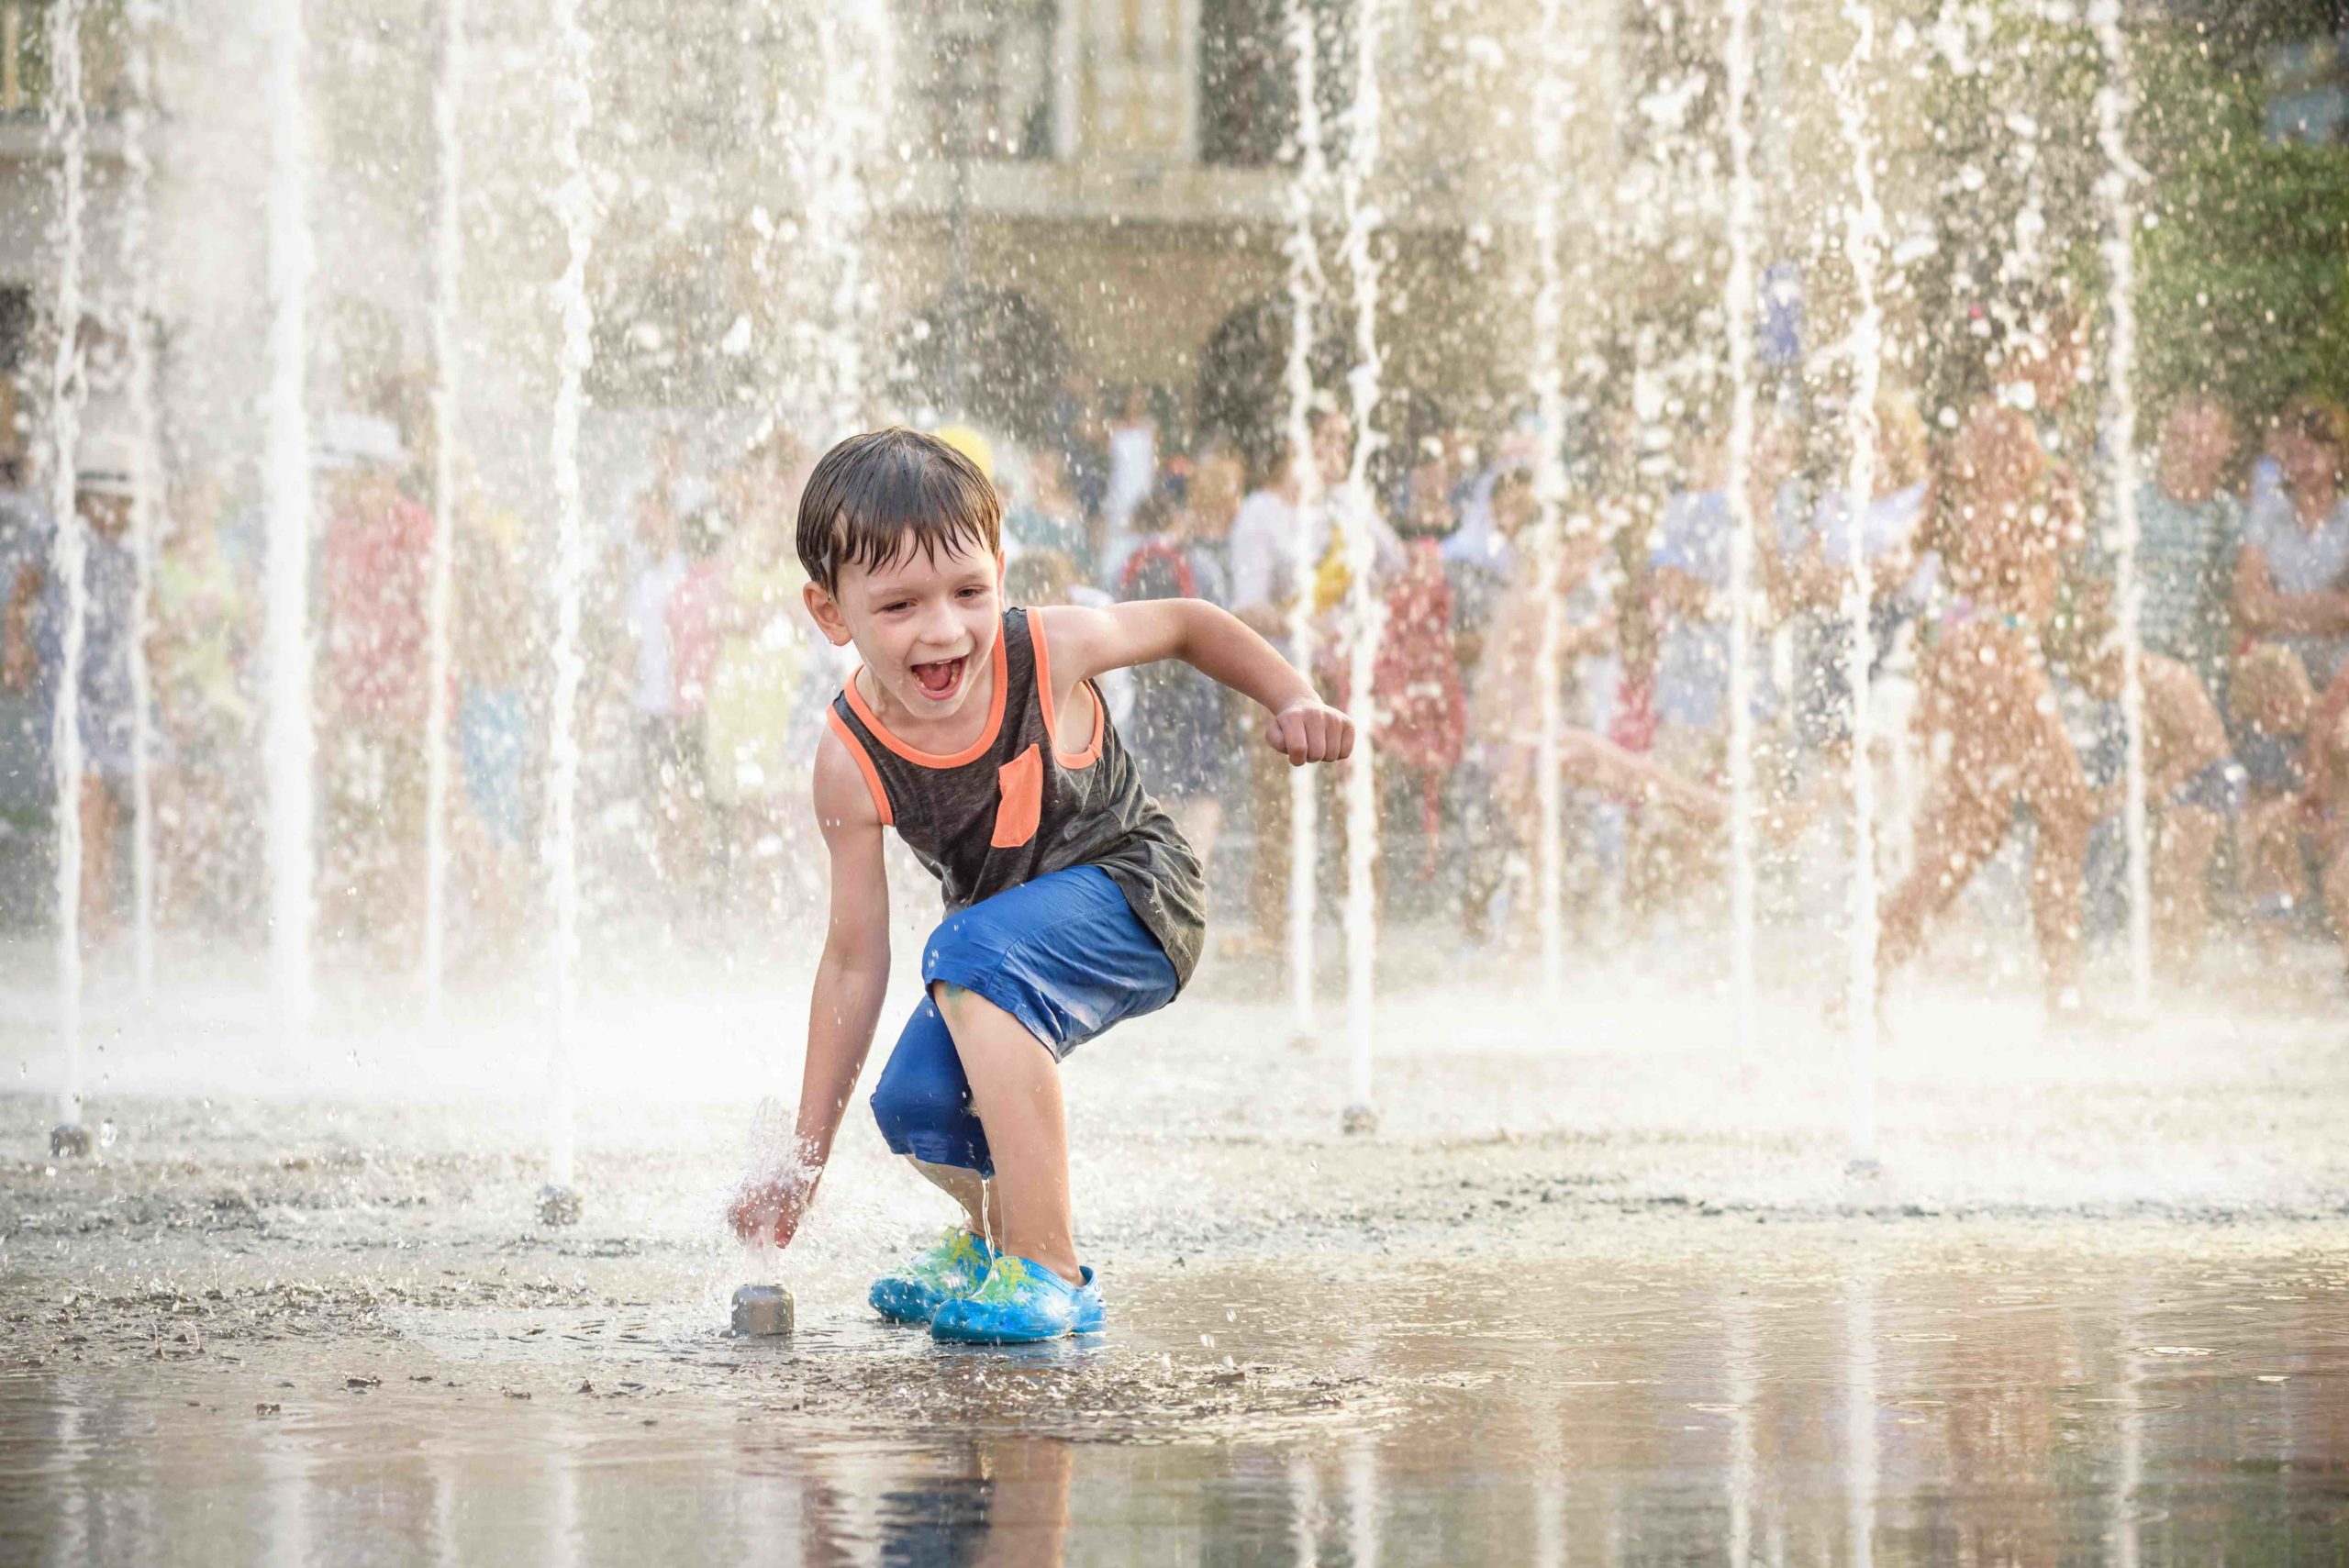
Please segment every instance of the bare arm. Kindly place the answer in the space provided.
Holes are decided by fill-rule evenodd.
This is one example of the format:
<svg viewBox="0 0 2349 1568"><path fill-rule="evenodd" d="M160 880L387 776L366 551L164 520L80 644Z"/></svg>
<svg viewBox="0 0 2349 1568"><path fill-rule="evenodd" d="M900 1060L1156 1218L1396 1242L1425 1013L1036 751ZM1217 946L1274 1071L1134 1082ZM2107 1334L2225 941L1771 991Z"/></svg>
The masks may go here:
<svg viewBox="0 0 2349 1568"><path fill-rule="evenodd" d="M2140 662L2149 749L2158 756L2158 765L2148 777L2147 798L2157 803L2167 800L2197 772L2229 754L2230 745L2221 717L2192 671L2180 662L2162 656L2146 654Z"/></svg>
<svg viewBox="0 0 2349 1568"><path fill-rule="evenodd" d="M777 1245L787 1244L813 1197L871 1046L886 987L889 963L888 912L882 828L876 806L843 741L828 731L819 744L815 769L814 803L830 861L830 901L827 937L813 986L792 1162L781 1171L752 1171L731 1213L736 1231L745 1236L770 1225Z"/></svg>
<svg viewBox="0 0 2349 1568"><path fill-rule="evenodd" d="M34 662L30 632L31 610L40 593L43 574L37 565L27 563L19 568L10 586L5 610L0 610L0 677L13 690L29 685Z"/></svg>
<svg viewBox="0 0 2349 1568"><path fill-rule="evenodd" d="M1353 749L1353 727L1347 716L1321 703L1309 682L1258 633L1230 613L1198 599L1138 601L1098 609L1060 606L1030 612L1042 618L1050 651L1056 706L1085 679L1116 669L1176 658L1258 703L1270 714L1266 741L1295 763L1343 760Z"/></svg>
<svg viewBox="0 0 2349 1568"><path fill-rule="evenodd" d="M2238 554L2233 586L2237 620L2244 630L2257 636L2328 636L2349 632L2349 595L2334 592L2298 595L2285 595L2274 588L2264 550L2254 545L2245 545Z"/></svg>

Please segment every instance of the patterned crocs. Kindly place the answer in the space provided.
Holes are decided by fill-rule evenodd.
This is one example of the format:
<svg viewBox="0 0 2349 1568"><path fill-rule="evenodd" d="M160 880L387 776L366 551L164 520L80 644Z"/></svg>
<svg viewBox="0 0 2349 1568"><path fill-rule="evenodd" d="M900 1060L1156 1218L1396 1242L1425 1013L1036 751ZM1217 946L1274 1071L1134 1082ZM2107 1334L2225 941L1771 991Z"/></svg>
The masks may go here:
<svg viewBox="0 0 2349 1568"><path fill-rule="evenodd" d="M939 1240L898 1269L874 1281L868 1294L869 1304L885 1318L902 1323L930 1323L944 1304L970 1296L983 1284L997 1255L985 1240L957 1226L941 1234Z"/></svg>
<svg viewBox="0 0 2349 1568"><path fill-rule="evenodd" d="M987 1277L975 1292L942 1304L932 1319L932 1338L943 1341L994 1344L1028 1343L1101 1331L1106 1322L1106 1308L1092 1268L1084 1268L1082 1284L1071 1285L1052 1271L1021 1257L998 1254Z"/></svg>

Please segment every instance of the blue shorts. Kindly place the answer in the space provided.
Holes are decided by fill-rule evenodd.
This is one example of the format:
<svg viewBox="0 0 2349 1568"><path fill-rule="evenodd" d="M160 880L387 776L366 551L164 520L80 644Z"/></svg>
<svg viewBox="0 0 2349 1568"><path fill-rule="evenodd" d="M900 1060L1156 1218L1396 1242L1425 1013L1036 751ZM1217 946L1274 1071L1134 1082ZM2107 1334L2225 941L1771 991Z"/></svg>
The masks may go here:
<svg viewBox="0 0 2349 1568"><path fill-rule="evenodd" d="M949 916L926 943L922 969L926 995L904 1029L872 1095L873 1110L890 1150L930 1163L957 1166L992 1175L992 1162L954 1044L929 988L941 983L974 992L1014 1017L1057 1060L1121 1021L1155 1011L1174 997L1178 976L1158 941L1137 918L1117 884L1098 867L1085 865L1052 873Z"/></svg>

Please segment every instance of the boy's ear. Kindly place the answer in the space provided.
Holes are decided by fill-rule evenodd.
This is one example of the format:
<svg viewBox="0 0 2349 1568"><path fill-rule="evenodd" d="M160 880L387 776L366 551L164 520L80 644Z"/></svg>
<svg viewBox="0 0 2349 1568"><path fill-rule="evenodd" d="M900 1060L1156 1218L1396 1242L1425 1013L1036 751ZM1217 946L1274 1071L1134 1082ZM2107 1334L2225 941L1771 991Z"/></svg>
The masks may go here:
<svg viewBox="0 0 2349 1568"><path fill-rule="evenodd" d="M811 617L834 647L846 646L853 639L837 600L818 584L811 581L803 586L803 600Z"/></svg>

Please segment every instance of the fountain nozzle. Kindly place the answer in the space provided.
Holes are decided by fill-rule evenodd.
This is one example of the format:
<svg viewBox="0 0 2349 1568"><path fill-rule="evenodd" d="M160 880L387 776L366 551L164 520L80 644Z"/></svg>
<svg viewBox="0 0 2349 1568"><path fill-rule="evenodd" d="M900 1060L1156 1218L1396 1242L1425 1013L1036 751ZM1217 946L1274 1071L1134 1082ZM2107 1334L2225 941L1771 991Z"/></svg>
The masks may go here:
<svg viewBox="0 0 2349 1568"><path fill-rule="evenodd" d="M772 1337L791 1334L795 1322L795 1301L787 1288L777 1284L745 1284L734 1293L731 1304L731 1329L734 1335L748 1337Z"/></svg>

